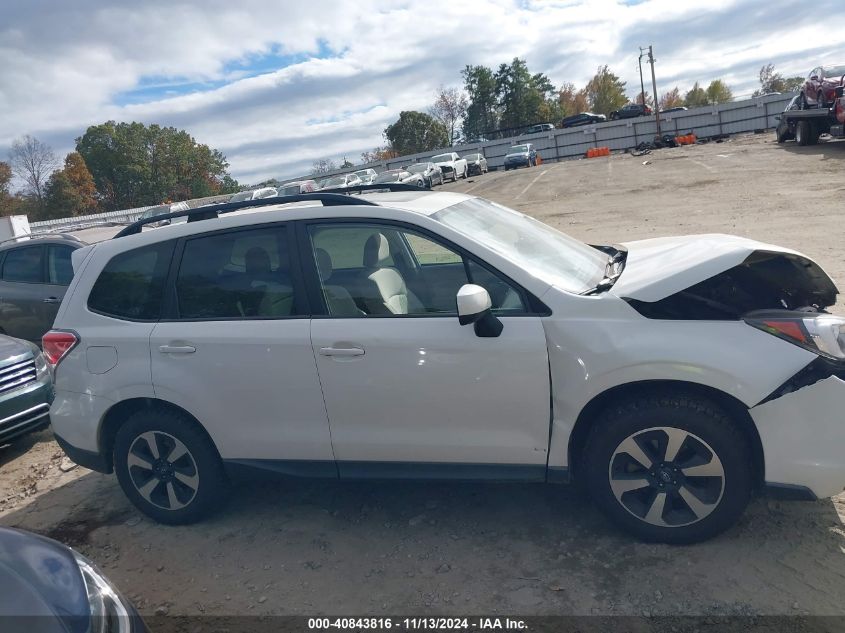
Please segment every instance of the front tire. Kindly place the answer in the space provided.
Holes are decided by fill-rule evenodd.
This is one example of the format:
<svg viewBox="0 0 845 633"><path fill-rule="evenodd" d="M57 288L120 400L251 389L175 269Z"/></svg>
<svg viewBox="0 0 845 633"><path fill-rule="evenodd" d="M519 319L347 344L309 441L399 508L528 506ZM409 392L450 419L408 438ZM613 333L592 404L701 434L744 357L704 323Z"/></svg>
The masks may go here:
<svg viewBox="0 0 845 633"><path fill-rule="evenodd" d="M606 409L596 422L584 448L583 461L586 484L599 508L616 523L643 540L677 544L695 543L715 536L735 524L750 500L752 490L751 453L747 440L734 423L715 403L694 395L678 395L625 400Z"/></svg>
<svg viewBox="0 0 845 633"><path fill-rule="evenodd" d="M219 454L209 437L186 417L167 409L154 408L141 410L130 416L120 428L115 439L114 464L116 475L125 494L138 509L158 522L169 524L186 524L196 522L220 506L226 495L227 481Z"/></svg>

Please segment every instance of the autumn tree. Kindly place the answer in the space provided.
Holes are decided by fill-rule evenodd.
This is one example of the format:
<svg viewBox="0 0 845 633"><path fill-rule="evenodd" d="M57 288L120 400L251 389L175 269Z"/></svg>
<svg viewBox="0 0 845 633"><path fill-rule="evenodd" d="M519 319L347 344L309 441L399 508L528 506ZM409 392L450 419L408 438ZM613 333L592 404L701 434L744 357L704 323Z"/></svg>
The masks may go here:
<svg viewBox="0 0 845 633"><path fill-rule="evenodd" d="M58 164L56 156L48 145L29 135L13 141L9 155L9 164L13 174L22 180L25 185L25 192L34 198L39 208L44 209L44 190L48 177Z"/></svg>
<svg viewBox="0 0 845 633"><path fill-rule="evenodd" d="M337 170L337 166L333 160L329 159L320 159L313 162L311 169L311 175L318 176Z"/></svg>
<svg viewBox="0 0 845 633"><path fill-rule="evenodd" d="M771 93L788 92L798 91L804 82L804 78L799 76L784 78L782 74L776 71L774 64L770 63L761 67L758 76L760 84L760 88L751 95L755 97Z"/></svg>
<svg viewBox="0 0 845 633"><path fill-rule="evenodd" d="M612 111L617 110L628 102L625 91L626 83L608 69L610 68L606 65L598 68L597 73L588 83L585 89L588 101L593 112L607 115Z"/></svg>
<svg viewBox="0 0 845 633"><path fill-rule="evenodd" d="M497 129L499 125L499 111L496 87L496 78L492 69L484 66L473 66L467 65L461 73L464 80L464 88L468 96L467 109L463 121L462 128L464 137L471 140L480 138Z"/></svg>
<svg viewBox="0 0 845 633"><path fill-rule="evenodd" d="M635 103L642 105L646 105L651 108L655 107L654 106L654 100L648 91L644 93L638 93L635 99ZM643 97L645 97L645 101L643 101Z"/></svg>
<svg viewBox="0 0 845 633"><path fill-rule="evenodd" d="M384 161L397 157L399 155L391 148L386 146L384 147L377 147L370 151L361 152L362 163L365 164Z"/></svg>
<svg viewBox="0 0 845 633"><path fill-rule="evenodd" d="M468 103L467 97L463 91L454 87L447 88L441 85L437 92L434 103L429 109L429 114L445 126L449 134L450 144L454 144L458 135L458 125L463 119L466 114Z"/></svg>
<svg viewBox="0 0 845 633"><path fill-rule="evenodd" d="M147 126L139 122L121 123L109 121L103 124L89 127L83 136L76 140L76 148L90 171L104 206L107 210L123 209L158 204L166 200L176 201L238 191L237 182L227 173L228 162L221 152L198 142L186 131L154 124Z"/></svg>
<svg viewBox="0 0 845 633"><path fill-rule="evenodd" d="M733 100L733 95L731 90L721 79L717 79L710 82L706 90L707 100L709 104L718 104L727 103Z"/></svg>
<svg viewBox="0 0 845 633"><path fill-rule="evenodd" d="M13 211L13 198L10 190L12 175L13 175L11 167L7 162L0 161L0 216L12 215Z"/></svg>
<svg viewBox="0 0 845 633"><path fill-rule="evenodd" d="M393 149L400 155L406 155L429 151L448 146L449 142L447 128L441 123L428 114L415 111L402 111L397 121L385 128L383 133Z"/></svg>
<svg viewBox="0 0 845 633"><path fill-rule="evenodd" d="M54 171L49 178L45 187L45 203L44 210L39 219L46 219L67 217L91 214L96 212L98 204L97 193L93 178L80 154L76 152L70 152L66 157L63 169Z"/></svg>
<svg viewBox="0 0 845 633"><path fill-rule="evenodd" d="M700 86L699 82L695 82L692 89L685 94L684 103L687 107L701 107L709 104L709 99L706 90Z"/></svg>
<svg viewBox="0 0 845 633"><path fill-rule="evenodd" d="M571 116L588 110L589 106L587 96L585 89L577 90L574 84L567 82L560 87L557 94L557 98L561 117Z"/></svg>
<svg viewBox="0 0 845 633"><path fill-rule="evenodd" d="M682 98L678 87L677 86L665 93L659 100L659 110L664 111L673 108L685 106L684 98Z"/></svg>

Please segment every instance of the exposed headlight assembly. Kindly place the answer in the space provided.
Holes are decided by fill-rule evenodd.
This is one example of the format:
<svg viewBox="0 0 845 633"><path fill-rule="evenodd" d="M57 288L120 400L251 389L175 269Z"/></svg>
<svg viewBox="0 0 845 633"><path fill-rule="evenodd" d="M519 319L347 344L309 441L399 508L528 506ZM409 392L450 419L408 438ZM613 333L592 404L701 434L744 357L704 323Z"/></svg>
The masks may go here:
<svg viewBox="0 0 845 633"><path fill-rule="evenodd" d="M93 563L78 553L74 551L75 558L84 579L91 611L91 633L129 633L132 629L132 619L119 592Z"/></svg>
<svg viewBox="0 0 845 633"><path fill-rule="evenodd" d="M826 357L839 361L845 361L845 318L827 314L817 314L811 317L805 314L785 316L780 313L769 315L753 315L745 319L748 324L758 328Z"/></svg>

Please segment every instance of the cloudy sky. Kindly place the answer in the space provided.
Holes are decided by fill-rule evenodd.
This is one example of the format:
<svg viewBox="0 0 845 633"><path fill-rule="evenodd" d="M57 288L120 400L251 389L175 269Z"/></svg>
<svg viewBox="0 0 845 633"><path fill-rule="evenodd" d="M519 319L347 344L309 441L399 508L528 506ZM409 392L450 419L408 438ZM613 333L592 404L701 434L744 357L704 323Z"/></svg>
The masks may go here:
<svg viewBox="0 0 845 633"><path fill-rule="evenodd" d="M0 0L0 159L4 158L13 139L27 133L45 141L63 156L88 126L112 119L178 126L226 154L233 176L245 183L304 174L315 159L347 157L358 163L361 152L384 143L380 132L405 109L426 109L439 85L460 85L460 70L467 64L497 65L520 55L533 71L545 71L556 85L569 80L581 87L602 63L627 80L631 97L638 91L637 47L654 44L660 94L677 84L683 92L695 82L723 77L738 96L753 92L759 66L772 61L783 74L803 74L819 63L845 61L845 49L822 16L841 14L842 0L615 0L238 0Z"/></svg>

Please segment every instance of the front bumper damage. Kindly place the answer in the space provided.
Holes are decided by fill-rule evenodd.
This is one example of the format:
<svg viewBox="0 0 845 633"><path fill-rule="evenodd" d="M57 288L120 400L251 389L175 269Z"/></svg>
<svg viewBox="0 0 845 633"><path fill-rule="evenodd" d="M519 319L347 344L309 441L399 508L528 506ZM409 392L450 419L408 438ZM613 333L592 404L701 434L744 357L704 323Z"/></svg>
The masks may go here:
<svg viewBox="0 0 845 633"><path fill-rule="evenodd" d="M796 492L807 491L819 499L835 496L845 490L845 368L833 368L829 362L819 359L810 365L761 403L750 409L750 414L757 428L762 444L765 462L765 479L768 487Z"/></svg>

